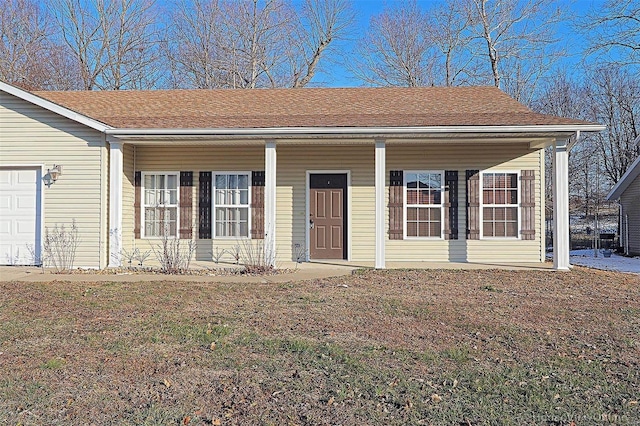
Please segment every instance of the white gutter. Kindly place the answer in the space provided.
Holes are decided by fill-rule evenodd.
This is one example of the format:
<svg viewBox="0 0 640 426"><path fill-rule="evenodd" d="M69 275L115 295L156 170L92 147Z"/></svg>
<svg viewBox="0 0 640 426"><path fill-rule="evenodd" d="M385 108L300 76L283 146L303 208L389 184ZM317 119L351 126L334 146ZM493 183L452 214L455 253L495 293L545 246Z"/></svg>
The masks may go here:
<svg viewBox="0 0 640 426"><path fill-rule="evenodd" d="M564 132L595 132L605 130L606 126L585 124L586 125L537 125L515 126L430 126L408 127L298 127L244 128L206 128L202 129L180 128L163 129L157 128L142 129L138 128L127 128L106 129L104 133L115 136L232 136L252 136L259 137L321 135L348 135L359 136L393 134L398 135L425 133L437 134L446 133L541 133Z"/></svg>

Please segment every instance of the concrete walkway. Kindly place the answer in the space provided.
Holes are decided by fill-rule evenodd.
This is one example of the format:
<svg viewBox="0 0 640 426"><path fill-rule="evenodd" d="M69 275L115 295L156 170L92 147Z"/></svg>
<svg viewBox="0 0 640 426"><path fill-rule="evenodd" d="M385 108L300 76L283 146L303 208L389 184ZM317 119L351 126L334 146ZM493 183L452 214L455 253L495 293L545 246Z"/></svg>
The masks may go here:
<svg viewBox="0 0 640 426"><path fill-rule="evenodd" d="M363 268L370 269L374 265L366 263L355 265L340 261L334 262L314 262L297 264L293 263L280 265L281 273L272 275L253 275L204 273L200 275L172 275L124 272L118 273L94 272L61 274L35 267L7 266L0 266L0 280L5 281L45 282L54 281L106 281L127 282L150 281L234 282L253 283L277 283L308 280L350 275L354 270ZM386 266L390 269L404 268L409 269L455 269L466 270L489 269L520 270L547 270L552 271L552 263L510 264L436 262L409 262L395 263L389 262ZM237 269L238 265L217 265L210 262L194 262L194 269L209 269L217 267L228 269Z"/></svg>
<svg viewBox="0 0 640 426"><path fill-rule="evenodd" d="M296 266L292 263L291 267L277 274L271 275L245 275L229 273L217 274L213 271L209 273L205 272L201 275L171 275L147 273L135 273L131 272L111 273L95 271L79 272L69 274L55 273L53 271L35 267L9 266L0 266L0 281L9 281L41 282L60 281L136 282L143 281L180 281L203 282L211 281L216 282L277 283L308 280L339 276L350 275L355 268L351 266L308 263L303 263ZM223 267L228 270L237 268L234 264ZM195 265L193 269L203 269L201 265Z"/></svg>

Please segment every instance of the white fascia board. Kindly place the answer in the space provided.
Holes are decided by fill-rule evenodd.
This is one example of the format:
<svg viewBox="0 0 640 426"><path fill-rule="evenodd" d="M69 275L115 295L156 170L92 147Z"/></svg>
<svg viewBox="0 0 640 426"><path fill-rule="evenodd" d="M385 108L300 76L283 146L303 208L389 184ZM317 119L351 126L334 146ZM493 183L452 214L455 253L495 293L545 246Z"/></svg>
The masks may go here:
<svg viewBox="0 0 640 426"><path fill-rule="evenodd" d="M219 128L197 129L182 128L174 129L163 129L153 128L145 129L131 128L107 129L105 133L118 137L163 136L234 136L275 137L279 136L304 135L312 136L317 135L349 135L358 136L394 134L429 134L452 133L533 133L574 132L578 131L587 132L597 132L605 130L606 126L598 125L532 125L528 126L430 126L408 127L304 127L260 128Z"/></svg>
<svg viewBox="0 0 640 426"><path fill-rule="evenodd" d="M640 146L640 135L638 135L638 138L637 136L633 143L637 146Z"/></svg>
<svg viewBox="0 0 640 426"><path fill-rule="evenodd" d="M610 191L606 197L606 200L611 201L615 201L619 199L622 194L629 186L635 179L636 177L640 176L640 155L630 166L625 173Z"/></svg>
<svg viewBox="0 0 640 426"><path fill-rule="evenodd" d="M61 106L38 96L34 94L19 88L0 81L0 90L17 97L25 101L43 108L57 114L94 129L100 132L104 132L112 127L105 124Z"/></svg>

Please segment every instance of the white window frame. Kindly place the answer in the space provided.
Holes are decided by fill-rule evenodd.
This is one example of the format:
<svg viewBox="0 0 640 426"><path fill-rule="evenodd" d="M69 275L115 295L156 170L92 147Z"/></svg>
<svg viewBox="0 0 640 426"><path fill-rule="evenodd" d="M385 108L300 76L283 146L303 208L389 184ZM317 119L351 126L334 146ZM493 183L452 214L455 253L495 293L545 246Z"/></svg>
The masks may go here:
<svg viewBox="0 0 640 426"><path fill-rule="evenodd" d="M169 236L169 238L179 238L180 234L180 171L141 171L141 180L140 187L141 185L140 216L141 225L140 223L141 239L154 239L156 240L164 238L161 236L146 236L146 207L176 207L176 236ZM177 184L177 202L175 205L169 204L153 206L147 206L145 202L146 189L145 184L145 177L150 175L154 176L161 175L169 176L170 175L175 175Z"/></svg>
<svg viewBox="0 0 640 426"><path fill-rule="evenodd" d="M521 240L521 199L522 195L521 190L520 170L490 170L485 170L480 173L480 182L479 186L480 190L479 199L480 202L479 215L480 239L491 240ZM484 174L516 174L516 181L517 195L515 204L484 204ZM515 207L517 212L517 220L516 225L517 227L516 236L506 236L502 237L490 236L484 236L484 217L483 213L485 207Z"/></svg>
<svg viewBox="0 0 640 426"><path fill-rule="evenodd" d="M445 219L444 214L445 176L444 170L403 170L403 239L414 240L444 240L444 225ZM427 205L417 204L408 205L407 188L407 175L411 173L439 174L441 178L441 185L440 189L441 193L441 200L440 204L431 204ZM428 237L414 236L407 236L407 220L408 219L407 212L407 207L430 208L436 208L439 206L440 209L441 225L439 237L432 236Z"/></svg>
<svg viewBox="0 0 640 426"><path fill-rule="evenodd" d="M252 171L212 171L212 195L211 199L212 207L211 223L212 229L212 239L227 240L251 240L252 227L251 229L252 221L252 210L251 206L252 202ZM217 236L216 215L216 207L225 208L246 208L241 205L228 205L224 204L218 205L216 203L216 176L221 175L248 175L248 202L246 207L247 209L247 236Z"/></svg>

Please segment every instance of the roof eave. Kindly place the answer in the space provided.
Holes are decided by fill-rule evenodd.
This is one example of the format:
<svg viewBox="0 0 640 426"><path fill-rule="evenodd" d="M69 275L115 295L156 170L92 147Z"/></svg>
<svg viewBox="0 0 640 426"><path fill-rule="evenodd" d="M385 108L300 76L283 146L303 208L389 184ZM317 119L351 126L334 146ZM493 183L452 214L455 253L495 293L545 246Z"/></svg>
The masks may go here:
<svg viewBox="0 0 640 426"><path fill-rule="evenodd" d="M615 201L619 199L624 192L630 185L636 177L640 176L640 155L629 167L626 172L614 186L606 197L606 200L611 201Z"/></svg>
<svg viewBox="0 0 640 426"><path fill-rule="evenodd" d="M112 127L89 117L78 113L41 97L12 85L0 81L0 90L17 97L25 101L43 108L57 114L65 117L76 122L94 129L100 132L105 132Z"/></svg>
<svg viewBox="0 0 640 426"><path fill-rule="evenodd" d="M426 135L449 134L505 134L509 133L524 134L547 134L551 136L568 136L578 131L583 132L597 132L605 130L605 126L594 124L567 124L563 125L513 125L505 126L501 125L483 126L424 126L402 127L281 127L259 128L202 128L198 129L184 128L108 128L105 133L117 137L151 137L174 136L235 136L265 138L272 138L294 136L302 137L333 136L378 136L382 137L386 135Z"/></svg>

